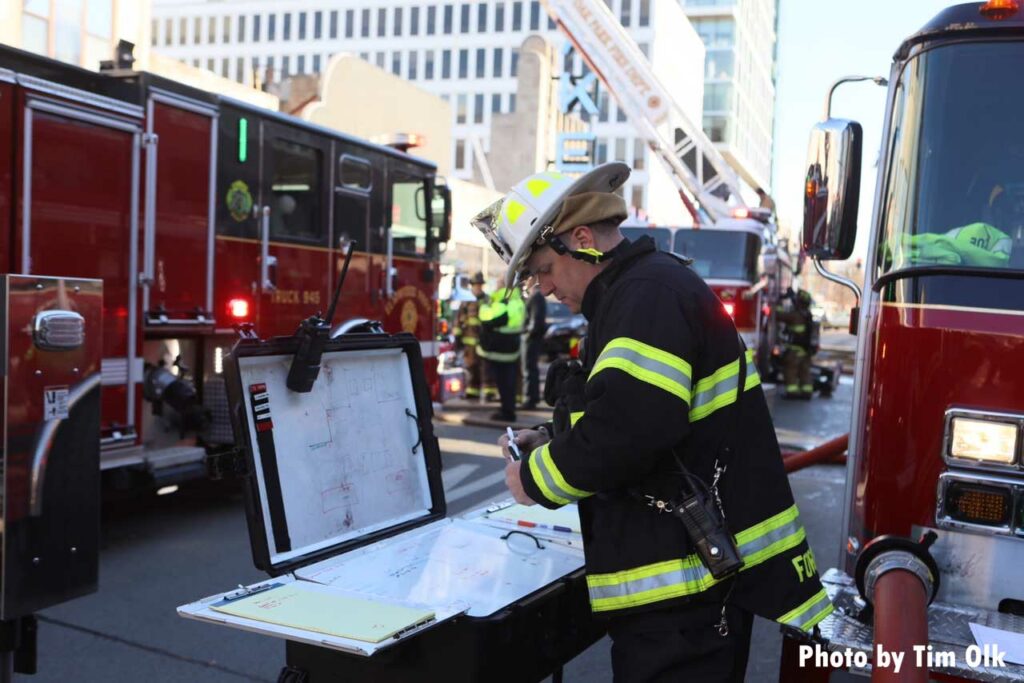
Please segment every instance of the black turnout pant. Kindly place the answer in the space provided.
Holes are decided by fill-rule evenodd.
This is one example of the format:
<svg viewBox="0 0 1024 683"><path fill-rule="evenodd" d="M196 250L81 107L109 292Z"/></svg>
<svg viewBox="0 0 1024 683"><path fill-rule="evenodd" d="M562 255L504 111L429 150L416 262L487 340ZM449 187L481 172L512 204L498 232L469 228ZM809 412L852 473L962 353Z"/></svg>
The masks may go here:
<svg viewBox="0 0 1024 683"><path fill-rule="evenodd" d="M501 413L508 416L515 415L516 399L516 379L518 363L518 358L514 361L508 362L489 361L489 364L492 368L500 399Z"/></svg>
<svg viewBox="0 0 1024 683"><path fill-rule="evenodd" d="M726 636L720 635L718 628L723 604L719 603L690 605L612 618L609 622L609 634L612 640L611 658L615 683L743 683L749 653L753 615L731 605L725 608L730 633Z"/></svg>

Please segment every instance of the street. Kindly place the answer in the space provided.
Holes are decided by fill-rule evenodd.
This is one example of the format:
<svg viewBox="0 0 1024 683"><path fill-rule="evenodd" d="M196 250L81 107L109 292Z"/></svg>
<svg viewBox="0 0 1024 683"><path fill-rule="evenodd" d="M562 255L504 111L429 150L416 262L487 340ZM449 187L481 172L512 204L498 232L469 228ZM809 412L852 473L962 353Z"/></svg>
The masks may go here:
<svg viewBox="0 0 1024 683"><path fill-rule="evenodd" d="M99 592L48 610L40 615L38 674L33 678L17 676L19 680L44 682L134 680L156 683L175 681L275 681L284 661L284 642L180 618L174 610L178 605L264 578L253 568L241 494L237 487L205 483L185 486L172 495L142 497L104 505ZM505 495L502 458L494 443L499 433L493 428L448 423L437 419L435 425L444 464L443 478L449 515L459 515ZM838 466L820 466L792 474L791 481L812 548L822 569L835 564L839 553L843 470ZM781 441L819 442L846 430L853 388L846 378L833 399L789 403L770 397ZM747 681L773 680L776 669L780 636L776 625L757 621ZM611 682L607 637L565 667L565 681Z"/></svg>

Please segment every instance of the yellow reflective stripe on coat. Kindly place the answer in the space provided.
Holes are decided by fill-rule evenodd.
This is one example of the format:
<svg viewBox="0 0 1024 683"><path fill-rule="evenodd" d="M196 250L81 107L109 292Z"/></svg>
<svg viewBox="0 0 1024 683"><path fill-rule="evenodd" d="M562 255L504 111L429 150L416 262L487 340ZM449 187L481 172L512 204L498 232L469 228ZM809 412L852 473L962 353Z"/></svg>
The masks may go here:
<svg viewBox="0 0 1024 683"><path fill-rule="evenodd" d="M698 380L695 386L689 416L691 423L706 417L720 408L735 403L737 396L737 389L739 369L739 358L715 371L712 375ZM744 391L748 391L761 383L753 357L753 351L747 350L746 355L747 367Z"/></svg>
<svg viewBox="0 0 1024 683"><path fill-rule="evenodd" d="M579 419L584 415L584 411L580 411L576 412L570 412L570 426L574 426Z"/></svg>
<svg viewBox="0 0 1024 683"><path fill-rule="evenodd" d="M834 608L823 587L817 594L796 608L776 619L780 623L788 625L809 632L817 624L833 612Z"/></svg>
<svg viewBox="0 0 1024 683"><path fill-rule="evenodd" d="M543 495L551 502L562 505L593 495L593 493L581 490L569 484L555 464L550 454L549 444L545 444L532 452L529 458L528 467L531 476Z"/></svg>
<svg viewBox="0 0 1024 683"><path fill-rule="evenodd" d="M718 583L696 555L692 554L681 559L666 561L608 574L589 574L587 580L592 610L596 612L623 609L702 592ZM795 505L772 517L737 534L735 538L744 564L741 571L746 571L798 545L805 537L805 530L799 522L799 514Z"/></svg>
<svg viewBox="0 0 1024 683"><path fill-rule="evenodd" d="M639 341L624 337L618 337L607 343L598 358L589 376L588 381L603 370L610 369L618 369L637 379L662 389L689 403L691 396L691 367L689 363L675 355Z"/></svg>

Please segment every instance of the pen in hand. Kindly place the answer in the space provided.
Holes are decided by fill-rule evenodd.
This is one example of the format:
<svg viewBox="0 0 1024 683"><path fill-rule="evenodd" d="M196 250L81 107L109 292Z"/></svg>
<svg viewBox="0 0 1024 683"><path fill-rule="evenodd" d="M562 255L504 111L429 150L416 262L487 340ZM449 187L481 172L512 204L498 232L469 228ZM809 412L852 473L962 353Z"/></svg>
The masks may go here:
<svg viewBox="0 0 1024 683"><path fill-rule="evenodd" d="M515 441L515 436L510 425L506 429L506 433L508 437L508 447L511 454L512 460L517 461L521 460L521 453L518 446Z"/></svg>

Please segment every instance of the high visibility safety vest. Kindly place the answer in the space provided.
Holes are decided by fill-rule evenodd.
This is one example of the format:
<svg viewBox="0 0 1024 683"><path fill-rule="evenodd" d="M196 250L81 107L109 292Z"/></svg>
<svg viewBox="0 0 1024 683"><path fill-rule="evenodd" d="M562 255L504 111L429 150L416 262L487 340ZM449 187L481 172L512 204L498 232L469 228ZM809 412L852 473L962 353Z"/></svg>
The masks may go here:
<svg viewBox="0 0 1024 683"><path fill-rule="evenodd" d="M585 381L563 383L571 394L563 396L570 426L524 458L520 472L527 495L549 509L577 500L579 506L591 606L594 613L619 614L702 600L724 600L764 617L808 632L833 610L821 584L784 468L752 352L741 355L737 331L717 298L698 275L668 254L657 252L653 240L644 237L631 245L588 285L581 308L589 324L583 359ZM642 504L627 491L639 491L663 500L675 498L681 490L673 450L692 473L710 485L717 465L726 469L717 482L726 520L745 563L737 576L717 582L696 555L679 519ZM747 365L743 387L738 386L740 363Z"/></svg>
<svg viewBox="0 0 1024 683"><path fill-rule="evenodd" d="M967 265L989 267L1006 267L1009 261L1012 244L1011 238L1000 230L986 223L978 222L953 229L943 234L925 233L905 236L904 245L907 260L914 264L926 264Z"/></svg>
<svg viewBox="0 0 1024 683"><path fill-rule="evenodd" d="M479 313L482 330L478 349L479 355L493 362L514 362L519 358L521 343L521 335L526 315L526 307L519 290L514 288L506 303L507 289L501 288L491 295L490 300L481 305Z"/></svg>
<svg viewBox="0 0 1024 683"><path fill-rule="evenodd" d="M489 300L486 295L482 295L475 301L464 301L457 312L453 334L464 346L476 346L479 341L481 322L479 315L481 304Z"/></svg>

